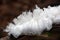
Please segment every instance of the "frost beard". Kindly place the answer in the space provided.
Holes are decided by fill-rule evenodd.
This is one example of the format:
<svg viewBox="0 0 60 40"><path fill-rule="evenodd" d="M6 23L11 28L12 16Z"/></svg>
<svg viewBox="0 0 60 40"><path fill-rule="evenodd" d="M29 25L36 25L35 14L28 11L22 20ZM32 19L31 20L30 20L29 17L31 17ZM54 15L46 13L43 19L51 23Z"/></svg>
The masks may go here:
<svg viewBox="0 0 60 40"><path fill-rule="evenodd" d="M8 32L9 36L11 34L16 38L21 35L39 35L45 30L49 31L52 27L52 24L55 23L60 23L60 17L59 19L60 15L60 6L54 7L50 7L50 6L47 8L45 8L41 9L37 6L36 5L36 9L33 10L33 13L29 11L30 12L24 12L20 15L19 15L16 20L16 18L12 21L16 24L15 25L11 23L10 22L8 26L7 24L7 27L4 31ZM44 11L42 10L44 9Z"/></svg>

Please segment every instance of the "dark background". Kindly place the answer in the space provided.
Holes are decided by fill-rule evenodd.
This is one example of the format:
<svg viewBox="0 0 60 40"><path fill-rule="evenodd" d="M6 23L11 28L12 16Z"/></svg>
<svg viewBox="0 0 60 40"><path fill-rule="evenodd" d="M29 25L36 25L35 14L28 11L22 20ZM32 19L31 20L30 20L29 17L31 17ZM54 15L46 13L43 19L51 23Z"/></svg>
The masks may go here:
<svg viewBox="0 0 60 40"><path fill-rule="evenodd" d="M50 5L50 6L57 6L60 5L60 0L0 0L0 40L4 39L3 40L60 40L60 24L53 24L53 28L50 30L50 32L45 32L42 35L37 36L35 35L35 36L27 36L27 35L24 35L19 37L17 39L12 36L12 35L10 37L7 35L7 33L3 31L6 27L11 22L13 23L12 20L22 13L22 11L28 11L31 10L32 13L33 9L35 9L35 5L38 5L42 10L44 7L48 7ZM9 38L8 37L9 37Z"/></svg>

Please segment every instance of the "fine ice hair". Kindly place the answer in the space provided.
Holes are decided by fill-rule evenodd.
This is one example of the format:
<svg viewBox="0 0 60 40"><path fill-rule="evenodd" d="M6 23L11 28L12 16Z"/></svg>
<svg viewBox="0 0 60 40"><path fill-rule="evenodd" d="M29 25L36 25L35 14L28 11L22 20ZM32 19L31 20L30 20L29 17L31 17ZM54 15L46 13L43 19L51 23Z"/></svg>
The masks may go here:
<svg viewBox="0 0 60 40"><path fill-rule="evenodd" d="M44 30L48 31L52 28L52 24L55 23L60 23L60 5L58 6L53 6L55 7L48 6L48 8L46 8L40 9L36 4L36 9L33 10L33 12L27 11L29 12L24 11L26 12L21 12L23 13L16 18L14 18L13 22L16 24L11 23L10 22L8 26L7 24L7 28L3 31L8 32L9 35L11 35L11 34L16 38L21 35L40 35Z"/></svg>

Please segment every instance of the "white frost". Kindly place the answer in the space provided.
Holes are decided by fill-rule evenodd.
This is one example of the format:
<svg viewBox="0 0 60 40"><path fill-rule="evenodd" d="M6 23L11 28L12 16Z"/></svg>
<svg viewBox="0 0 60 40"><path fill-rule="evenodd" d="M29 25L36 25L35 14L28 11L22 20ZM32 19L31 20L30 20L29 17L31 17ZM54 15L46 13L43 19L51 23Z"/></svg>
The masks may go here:
<svg viewBox="0 0 60 40"><path fill-rule="evenodd" d="M36 4L36 9L33 10L33 12L28 11L30 12L28 12L24 11L26 12L22 12L22 14L17 17L17 20L16 18L12 21L16 24L15 25L11 23L10 22L8 26L7 24L7 27L4 31L8 32L9 36L11 34L15 37L17 38L18 36L23 35L39 35L45 30L49 31L52 27L52 23L60 23L60 6L52 7L48 6L50 7L46 8L40 9ZM44 10L43 11L43 9L44 9Z"/></svg>

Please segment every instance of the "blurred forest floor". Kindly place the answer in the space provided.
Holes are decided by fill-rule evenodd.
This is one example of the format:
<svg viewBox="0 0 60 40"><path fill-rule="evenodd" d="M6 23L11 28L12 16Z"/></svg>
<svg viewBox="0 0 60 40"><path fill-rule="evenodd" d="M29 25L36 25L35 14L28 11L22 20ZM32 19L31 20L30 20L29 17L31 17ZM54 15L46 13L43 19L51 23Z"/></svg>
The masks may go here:
<svg viewBox="0 0 60 40"><path fill-rule="evenodd" d="M52 6L56 6L60 5L60 0L0 0L0 40L60 40L60 24L53 24L53 28L48 32L44 32L44 33L38 36L34 35L36 36L30 36L24 35L17 38L17 39L12 36L12 35L9 37L6 32L3 31L9 23L10 22L14 23L12 21L12 20L22 13L24 11L32 10L30 11L32 12L34 8L35 10L35 5L38 5L41 9L45 7L48 7L48 5Z"/></svg>

